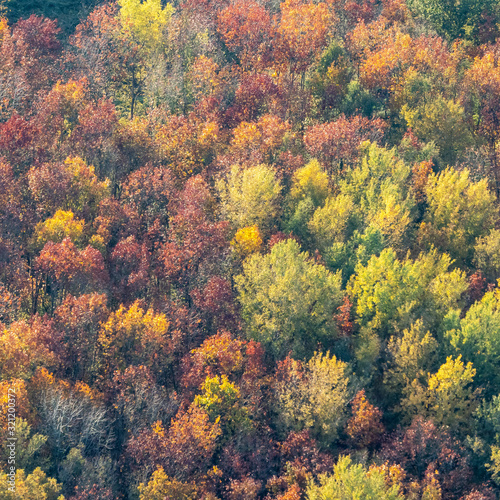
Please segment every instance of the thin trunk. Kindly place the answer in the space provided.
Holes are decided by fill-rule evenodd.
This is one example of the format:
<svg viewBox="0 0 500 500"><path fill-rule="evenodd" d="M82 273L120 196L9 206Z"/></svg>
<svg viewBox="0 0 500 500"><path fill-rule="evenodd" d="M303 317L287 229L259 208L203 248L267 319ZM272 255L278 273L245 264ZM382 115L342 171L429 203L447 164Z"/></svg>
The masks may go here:
<svg viewBox="0 0 500 500"><path fill-rule="evenodd" d="M130 119L132 120L134 117L134 109L136 97L136 80L135 69L133 69L132 71L132 75L131 96L131 106Z"/></svg>
<svg viewBox="0 0 500 500"><path fill-rule="evenodd" d="M498 199L500 195L500 183L498 163L497 155L496 150L496 145L494 139L490 147L491 151L492 163L495 182L495 190L497 197Z"/></svg>

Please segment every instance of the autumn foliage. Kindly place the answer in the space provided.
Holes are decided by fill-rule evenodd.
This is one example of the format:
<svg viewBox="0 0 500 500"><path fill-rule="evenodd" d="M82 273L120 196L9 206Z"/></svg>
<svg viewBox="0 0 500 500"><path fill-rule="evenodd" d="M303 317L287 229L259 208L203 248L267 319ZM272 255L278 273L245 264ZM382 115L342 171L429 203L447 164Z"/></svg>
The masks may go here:
<svg viewBox="0 0 500 500"><path fill-rule="evenodd" d="M9 448L0 448L0 499L260 500L373 499L404 500L491 500L500 496L500 216L500 10L494 1L396 0L181 0L110 0L26 2L0 0L0 439L16 438L16 492L8 490Z"/></svg>

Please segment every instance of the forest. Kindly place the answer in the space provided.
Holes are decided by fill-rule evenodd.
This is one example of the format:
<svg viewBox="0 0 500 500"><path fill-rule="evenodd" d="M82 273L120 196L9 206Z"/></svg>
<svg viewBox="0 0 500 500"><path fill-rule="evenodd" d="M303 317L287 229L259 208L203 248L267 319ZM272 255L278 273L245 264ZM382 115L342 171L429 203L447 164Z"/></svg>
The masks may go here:
<svg viewBox="0 0 500 500"><path fill-rule="evenodd" d="M209 0L0 0L0 500L496 500L500 489L500 2L493 0Z"/></svg>

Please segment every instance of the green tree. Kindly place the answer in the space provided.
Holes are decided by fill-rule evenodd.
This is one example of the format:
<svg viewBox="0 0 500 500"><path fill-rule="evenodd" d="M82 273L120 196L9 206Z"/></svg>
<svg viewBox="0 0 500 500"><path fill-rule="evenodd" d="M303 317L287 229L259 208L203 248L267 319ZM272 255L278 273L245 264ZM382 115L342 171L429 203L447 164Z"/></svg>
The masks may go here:
<svg viewBox="0 0 500 500"><path fill-rule="evenodd" d="M348 292L353 299L356 307L357 321L361 327L372 329L385 336L396 329L408 328L417 320L421 318L426 328L435 328L439 326L450 309L455 308L460 304L461 295L467 288L466 274L456 268L450 271L451 259L445 254L441 255L434 250L426 254L422 254L414 261L410 259L398 260L393 249L384 249L379 256L372 256L366 265L359 264L347 287Z"/></svg>
<svg viewBox="0 0 500 500"><path fill-rule="evenodd" d="M307 197L311 199L315 207L322 206L330 192L329 185L328 174L322 168L317 159L313 159L305 166L297 170L294 174L292 180L291 193L292 199L299 200Z"/></svg>
<svg viewBox="0 0 500 500"><path fill-rule="evenodd" d="M313 159L305 166L297 170L293 176L287 207L287 221L285 226L287 230L301 239L301 241L309 243L311 237L309 223L315 211L318 207L322 207L330 192L328 174L322 168L317 160Z"/></svg>
<svg viewBox="0 0 500 500"><path fill-rule="evenodd" d="M344 286L354 273L358 264L366 266L369 260L373 256L378 256L385 247L385 241L381 231L373 226L369 226L362 233L356 229L351 238L345 242L337 241L322 253L326 263L331 270L341 270Z"/></svg>
<svg viewBox="0 0 500 500"><path fill-rule="evenodd" d="M389 359L387 367L384 373L384 383L389 391L396 394L406 394L410 389L412 383L416 380L423 384L427 377L428 372L434 369L434 364L437 360L438 344L434 337L424 328L423 321L420 319L411 325L410 329L405 329L402 336L392 336L389 341L387 348L389 355Z"/></svg>
<svg viewBox="0 0 500 500"><path fill-rule="evenodd" d="M202 394L195 397L194 404L206 411L212 421L221 421L228 431L233 432L244 427L248 427L250 423L247 410L242 406L239 387L229 381L226 375L216 376L212 378L207 377L201 388Z"/></svg>
<svg viewBox="0 0 500 500"><path fill-rule="evenodd" d="M483 400L481 404L474 413L474 418L477 424L477 428L481 436L485 439L487 443L498 445L500 444L500 395L496 395L492 397L491 401Z"/></svg>
<svg viewBox="0 0 500 500"><path fill-rule="evenodd" d="M388 150L371 143L367 142L362 145L363 156L359 165L347 171L345 178L340 181L339 186L341 194L350 197L361 216L362 225L356 229L361 230L370 225L381 230L386 241L396 249L402 248L404 239L410 227L413 216L415 202L409 188L411 168L397 158L395 150Z"/></svg>
<svg viewBox="0 0 500 500"><path fill-rule="evenodd" d="M378 470L371 470L367 471L363 465L353 463L349 456L341 456L334 467L333 474L325 474L319 477L319 485L312 482L309 483L306 494L308 500L403 500L404 498L400 493L399 485L395 484L390 484L382 472Z"/></svg>
<svg viewBox="0 0 500 500"><path fill-rule="evenodd" d="M274 223L279 211L279 197L282 188L280 183L276 178L273 170L264 164L248 168L244 168L237 166L232 167L228 176L227 180L221 180L216 184L220 195L222 216L230 221L235 230L250 226L255 225L264 233L268 232L270 228Z"/></svg>
<svg viewBox="0 0 500 500"><path fill-rule="evenodd" d="M376 212L381 206L381 196L385 193L394 195L401 203L408 197L408 183L411 171L410 167L396 157L396 150L388 150L374 143L364 142L361 147L363 154L359 165L347 171L344 179L340 180L339 187L341 192L352 196L355 204L360 206L364 213L368 215Z"/></svg>
<svg viewBox="0 0 500 500"><path fill-rule="evenodd" d="M420 140L426 143L433 141L439 149L441 159L448 165L453 165L459 156L467 147L472 145L472 136L467 126L463 107L452 99L448 100L439 95L433 99L429 99L430 88L425 90L422 101L413 105L405 104L401 110L401 114L406 121L408 125Z"/></svg>
<svg viewBox="0 0 500 500"><path fill-rule="evenodd" d="M491 393L498 393L500 389L500 375L498 371L500 360L500 291L496 289L485 294L481 300L473 304L457 327L448 331L446 335L456 353L462 355L465 361L473 363L477 372L476 382L486 388Z"/></svg>
<svg viewBox="0 0 500 500"><path fill-rule="evenodd" d="M339 196L327 198L324 206L320 207L315 210L314 214L308 223L308 227L311 234L318 249L323 252L329 248L335 243L344 243L352 231L358 221L356 219L356 207L353 199L350 195L342 194L337 195Z"/></svg>
<svg viewBox="0 0 500 500"><path fill-rule="evenodd" d="M440 35L445 37L449 40L453 40L457 38L469 38L477 33L483 12L490 14L493 12L495 4L494 0L468 0L464 1L456 0L411 0L409 3L410 9L415 13L427 19Z"/></svg>
<svg viewBox="0 0 500 500"><path fill-rule="evenodd" d="M162 8L162 0L119 0L120 11L119 16L122 28L120 36L124 43L130 45L124 57L124 65L127 75L124 81L124 87L129 95L122 100L130 102L130 119L134 118L135 109L144 90L146 79L150 76L154 76L155 70L160 71L164 60L164 50L166 38L164 32L172 17L175 9L169 3Z"/></svg>
<svg viewBox="0 0 500 500"><path fill-rule="evenodd" d="M481 270L490 282L494 282L500 275L500 231L494 228L488 235L481 237L476 240L476 244L474 248L474 265Z"/></svg>
<svg viewBox="0 0 500 500"><path fill-rule="evenodd" d="M486 178L476 182L471 181L468 169L458 172L450 167L441 173L430 175L425 190L428 206L424 219L419 229L418 240L425 246L429 247L433 245L450 255L460 265L470 265L473 255L475 242L478 238L486 235L493 229L498 210L495 205L495 196L488 188L488 184Z"/></svg>
<svg viewBox="0 0 500 500"><path fill-rule="evenodd" d="M41 434L33 433L32 428L26 420L18 417L15 422L16 422L16 465L26 471L30 471L34 469L35 464L39 465L46 460L40 459L40 451L45 444L48 438Z"/></svg>
<svg viewBox="0 0 500 500"><path fill-rule="evenodd" d="M337 439L339 431L344 425L347 419L347 408L351 392L351 387L348 365L328 353L315 353L309 361L305 363L288 358L279 364L277 379L275 385L276 401L278 413L278 419L284 431L309 429L316 438L325 446L329 446Z"/></svg>
<svg viewBox="0 0 500 500"><path fill-rule="evenodd" d="M313 353L319 341L328 347L336 337L337 328L333 317L341 301L340 282L340 275L330 273L326 268L311 261L307 253L300 252L300 248L296 241L288 240L275 244L268 255L253 254L243 264L243 273L235 278L236 286L248 337L262 343L276 358L283 358L291 349L298 358Z"/></svg>
<svg viewBox="0 0 500 500"><path fill-rule="evenodd" d="M465 365L459 355L455 360L450 355L445 362L434 375L429 375L426 387L421 386L417 380L413 382L411 391L401 403L402 409L410 420L415 414L428 418L432 418L437 425L444 425L456 430L466 430L470 428L472 421L472 415L478 404L478 392L473 390L472 385L476 371L470 362Z"/></svg>

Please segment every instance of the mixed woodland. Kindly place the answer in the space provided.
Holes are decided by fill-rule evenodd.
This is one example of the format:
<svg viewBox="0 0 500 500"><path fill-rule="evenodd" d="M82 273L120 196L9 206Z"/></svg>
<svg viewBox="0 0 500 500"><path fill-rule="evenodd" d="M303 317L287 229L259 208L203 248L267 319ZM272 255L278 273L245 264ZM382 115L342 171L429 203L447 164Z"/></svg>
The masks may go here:
<svg viewBox="0 0 500 500"><path fill-rule="evenodd" d="M10 394L15 391L16 491L8 490L8 447L0 447L0 499L25 500L495 500L500 493L500 4L495 0L230 0L2 1L0 8L0 443L7 443Z"/></svg>

